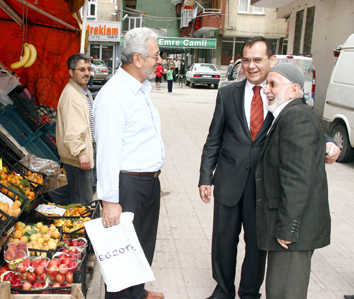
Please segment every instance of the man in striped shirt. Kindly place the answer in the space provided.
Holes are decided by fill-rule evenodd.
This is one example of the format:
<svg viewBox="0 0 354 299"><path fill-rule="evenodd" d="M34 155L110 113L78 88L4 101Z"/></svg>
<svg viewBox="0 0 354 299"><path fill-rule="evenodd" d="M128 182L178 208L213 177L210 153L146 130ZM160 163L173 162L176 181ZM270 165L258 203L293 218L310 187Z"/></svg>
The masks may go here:
<svg viewBox="0 0 354 299"><path fill-rule="evenodd" d="M94 164L94 144L93 129L92 98L90 92L86 86L90 77L91 69L90 59L84 55L79 53L70 56L67 62L70 78L61 95L58 103L57 114L56 140L60 159L67 174L68 185L49 191L48 195L53 202L66 205L72 203L79 203L86 205L91 204L93 193L93 184L94 176L93 172Z"/></svg>

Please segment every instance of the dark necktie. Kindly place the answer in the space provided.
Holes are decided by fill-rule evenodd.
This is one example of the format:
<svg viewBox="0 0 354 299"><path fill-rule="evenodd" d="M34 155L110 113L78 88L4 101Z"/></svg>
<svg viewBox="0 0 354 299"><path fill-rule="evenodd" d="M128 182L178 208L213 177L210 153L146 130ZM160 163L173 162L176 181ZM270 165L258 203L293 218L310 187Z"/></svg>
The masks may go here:
<svg viewBox="0 0 354 299"><path fill-rule="evenodd" d="M250 128L250 133L252 140L256 140L255 139L264 121L263 106L262 98L260 93L261 87L262 86L254 86L253 89L254 94L252 99L251 106Z"/></svg>

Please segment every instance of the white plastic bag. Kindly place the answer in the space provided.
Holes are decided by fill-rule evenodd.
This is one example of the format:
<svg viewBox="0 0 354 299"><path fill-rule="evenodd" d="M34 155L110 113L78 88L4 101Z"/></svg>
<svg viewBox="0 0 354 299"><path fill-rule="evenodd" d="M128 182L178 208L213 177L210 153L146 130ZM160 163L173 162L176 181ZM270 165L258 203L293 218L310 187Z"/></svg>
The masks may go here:
<svg viewBox="0 0 354 299"><path fill-rule="evenodd" d="M135 214L129 212L121 213L120 220L120 224L116 226L105 228L102 223L102 218L92 220L85 223L85 228L91 242L96 255L97 260L99 264L103 278L107 287L107 292L118 292L132 286L155 280L154 275L142 249L138 239L132 222Z"/></svg>

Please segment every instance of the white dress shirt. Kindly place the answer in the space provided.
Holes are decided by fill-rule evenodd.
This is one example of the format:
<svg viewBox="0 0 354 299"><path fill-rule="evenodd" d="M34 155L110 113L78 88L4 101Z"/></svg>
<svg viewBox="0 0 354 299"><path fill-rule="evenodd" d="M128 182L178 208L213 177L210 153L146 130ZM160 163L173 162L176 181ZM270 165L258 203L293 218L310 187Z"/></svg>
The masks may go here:
<svg viewBox="0 0 354 299"><path fill-rule="evenodd" d="M164 148L161 136L161 130L160 117L149 96L151 88L150 82L146 80L141 83L122 69L120 67L117 72L101 89L94 102L94 126L95 138L97 146L97 190L98 198L104 201L111 202L119 202L119 175L121 170L135 172L155 172L161 169L164 164Z"/></svg>
<svg viewBox="0 0 354 299"><path fill-rule="evenodd" d="M251 83L247 80L246 82L244 98L244 105L246 118L248 126L250 130L251 104L254 93L253 88L255 85ZM264 93L265 87L265 83L264 81L261 85L260 83L261 88L260 93L262 98L264 119L266 118L268 111L268 101L267 97Z"/></svg>

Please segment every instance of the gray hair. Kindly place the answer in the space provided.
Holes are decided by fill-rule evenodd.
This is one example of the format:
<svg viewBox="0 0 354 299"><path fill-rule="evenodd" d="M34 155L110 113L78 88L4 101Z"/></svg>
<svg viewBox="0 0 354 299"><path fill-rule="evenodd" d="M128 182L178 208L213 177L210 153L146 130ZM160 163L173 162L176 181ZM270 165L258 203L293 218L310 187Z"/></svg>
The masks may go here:
<svg viewBox="0 0 354 299"><path fill-rule="evenodd" d="M147 44L147 40L150 39L157 41L157 35L152 31L149 28L144 27L140 28L135 28L130 30L125 34L121 54L121 60L122 64L129 64L133 61L132 59L134 54L139 54L146 58L149 54L149 49Z"/></svg>

